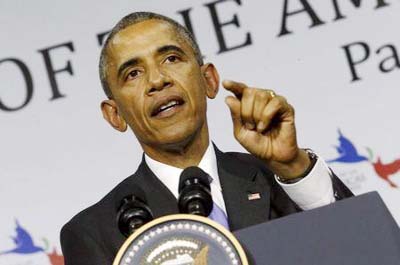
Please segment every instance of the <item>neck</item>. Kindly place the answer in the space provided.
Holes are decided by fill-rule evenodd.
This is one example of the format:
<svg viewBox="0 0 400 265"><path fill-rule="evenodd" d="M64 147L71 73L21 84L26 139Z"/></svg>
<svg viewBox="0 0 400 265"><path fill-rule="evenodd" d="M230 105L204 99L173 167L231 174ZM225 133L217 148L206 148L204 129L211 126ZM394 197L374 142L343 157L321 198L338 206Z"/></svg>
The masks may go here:
<svg viewBox="0 0 400 265"><path fill-rule="evenodd" d="M207 124L205 124L200 130L190 137L183 142L178 143L174 144L169 144L165 146L156 146L142 145L143 150L147 155L153 159L165 164L179 168L183 169L192 166L197 166L200 162L209 145L209 137Z"/></svg>

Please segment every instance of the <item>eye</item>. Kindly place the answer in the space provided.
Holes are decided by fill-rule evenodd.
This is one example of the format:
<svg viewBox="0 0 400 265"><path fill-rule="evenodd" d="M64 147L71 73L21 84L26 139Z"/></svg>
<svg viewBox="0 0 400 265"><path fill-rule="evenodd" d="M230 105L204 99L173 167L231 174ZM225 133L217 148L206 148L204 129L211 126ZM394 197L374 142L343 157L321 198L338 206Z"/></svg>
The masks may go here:
<svg viewBox="0 0 400 265"><path fill-rule="evenodd" d="M174 63L179 61L179 57L175 55L171 55L167 57L165 61L168 63Z"/></svg>
<svg viewBox="0 0 400 265"><path fill-rule="evenodd" d="M140 73L140 71L136 69L131 71L130 71L127 76L126 79L127 80L129 80L137 78Z"/></svg>

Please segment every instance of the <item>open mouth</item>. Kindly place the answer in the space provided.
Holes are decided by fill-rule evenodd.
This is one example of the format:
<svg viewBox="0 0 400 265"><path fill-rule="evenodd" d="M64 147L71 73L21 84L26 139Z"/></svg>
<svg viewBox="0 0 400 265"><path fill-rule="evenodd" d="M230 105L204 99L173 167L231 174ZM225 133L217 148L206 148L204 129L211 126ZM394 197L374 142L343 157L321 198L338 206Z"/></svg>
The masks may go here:
<svg viewBox="0 0 400 265"><path fill-rule="evenodd" d="M153 117L160 116L158 117L164 116L171 112L172 112L177 109L184 104L184 100L179 97L174 97L172 98L168 98L165 100L160 101L155 107L151 113L151 116Z"/></svg>

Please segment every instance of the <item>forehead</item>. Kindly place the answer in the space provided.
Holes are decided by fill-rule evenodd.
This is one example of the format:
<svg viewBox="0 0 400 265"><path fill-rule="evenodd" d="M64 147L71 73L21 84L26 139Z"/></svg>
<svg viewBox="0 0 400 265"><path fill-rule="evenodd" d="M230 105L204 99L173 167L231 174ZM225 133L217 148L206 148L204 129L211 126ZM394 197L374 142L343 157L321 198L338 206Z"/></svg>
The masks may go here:
<svg viewBox="0 0 400 265"><path fill-rule="evenodd" d="M175 45L182 48L184 50L190 49L186 41L170 23L161 20L151 19L131 25L117 33L112 39L109 44L108 50L108 54L112 62L119 65L123 59L137 57L143 57L155 52L160 47L167 45Z"/></svg>

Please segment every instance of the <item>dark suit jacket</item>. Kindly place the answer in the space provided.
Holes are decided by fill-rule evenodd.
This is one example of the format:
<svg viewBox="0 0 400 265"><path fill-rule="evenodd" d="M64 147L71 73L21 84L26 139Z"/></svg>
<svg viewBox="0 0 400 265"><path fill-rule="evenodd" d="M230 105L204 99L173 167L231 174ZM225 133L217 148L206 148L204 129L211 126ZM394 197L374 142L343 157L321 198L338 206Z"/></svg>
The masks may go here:
<svg viewBox="0 0 400 265"><path fill-rule="evenodd" d="M117 208L123 197L130 194L136 185L140 186L146 194L147 203L153 212L155 218L166 215L179 213L176 199L166 186L159 180L149 168L143 159L137 171L118 185L99 202L78 214L64 226L61 232L61 244L65 259L65 265L102 265L111 264L116 254L126 238L118 230L116 219ZM233 231L293 213L301 211L276 182L272 173L261 162L251 155L239 153L226 153L216 150L218 170L228 217L230 229ZM340 199L352 196L351 191L336 177L332 177L336 199ZM248 193L260 193L262 199L249 201Z"/></svg>

